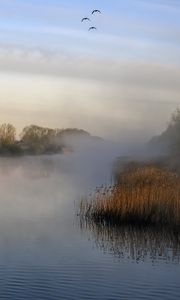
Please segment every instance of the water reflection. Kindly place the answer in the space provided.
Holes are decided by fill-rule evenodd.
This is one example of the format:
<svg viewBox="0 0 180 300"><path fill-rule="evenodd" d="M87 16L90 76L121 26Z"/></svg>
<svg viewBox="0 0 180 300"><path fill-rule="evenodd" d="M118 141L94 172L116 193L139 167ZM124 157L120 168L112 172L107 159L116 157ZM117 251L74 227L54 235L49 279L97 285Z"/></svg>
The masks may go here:
<svg viewBox="0 0 180 300"><path fill-rule="evenodd" d="M170 262L173 263L180 263L180 232L167 228L147 227L123 226L116 226L111 224L107 224L88 220L80 219L80 227L83 233L89 234L89 239L92 240L96 247L101 250L105 253L110 253L119 258L126 259L138 262L149 261L152 263L162 262L166 263Z"/></svg>

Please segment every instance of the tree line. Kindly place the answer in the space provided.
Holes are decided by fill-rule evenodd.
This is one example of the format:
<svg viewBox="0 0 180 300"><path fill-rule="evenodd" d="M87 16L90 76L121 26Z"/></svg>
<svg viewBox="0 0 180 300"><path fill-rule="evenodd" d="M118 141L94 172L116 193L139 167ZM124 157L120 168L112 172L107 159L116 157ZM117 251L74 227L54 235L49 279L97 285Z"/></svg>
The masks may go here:
<svg viewBox="0 0 180 300"><path fill-rule="evenodd" d="M78 138L98 139L101 140L100 138L94 137L90 135L87 131L80 129L75 128L57 129L52 129L47 127L43 127L35 125L32 125L24 127L18 139L15 137L17 136L16 129L12 124L5 124L0 125L0 155L14 155L31 154L35 155L44 154L62 153L64 149L71 148L70 143L67 142L72 138L78 140ZM172 116L170 121L167 127L161 135L153 137L149 143L147 147L156 149L159 154L167 154L174 157L179 158L180 154L180 109L177 109Z"/></svg>
<svg viewBox="0 0 180 300"><path fill-rule="evenodd" d="M75 128L59 129L53 129L45 127L42 127L35 125L26 126L22 131L20 135L18 141L16 137L17 136L16 129L12 124L8 124L4 123L4 124L0 125L0 155L14 155L31 154L35 155L57 153L62 153L67 146L66 141L68 140L65 138L76 137L90 137L90 134L84 130Z"/></svg>

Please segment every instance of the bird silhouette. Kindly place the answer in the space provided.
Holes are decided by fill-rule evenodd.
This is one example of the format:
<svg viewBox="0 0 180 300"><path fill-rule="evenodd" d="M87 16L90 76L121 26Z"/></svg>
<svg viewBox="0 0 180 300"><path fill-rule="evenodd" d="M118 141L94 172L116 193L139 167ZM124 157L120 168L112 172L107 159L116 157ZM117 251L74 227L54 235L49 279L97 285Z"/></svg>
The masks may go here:
<svg viewBox="0 0 180 300"><path fill-rule="evenodd" d="M92 14L97 13L101 13L101 11L96 9L92 11Z"/></svg>
<svg viewBox="0 0 180 300"><path fill-rule="evenodd" d="M97 28L93 26L89 28L89 32L91 30L97 30Z"/></svg>
<svg viewBox="0 0 180 300"><path fill-rule="evenodd" d="M88 21L89 21L91 20L87 17L83 17L85 18L82 18L81 22Z"/></svg>

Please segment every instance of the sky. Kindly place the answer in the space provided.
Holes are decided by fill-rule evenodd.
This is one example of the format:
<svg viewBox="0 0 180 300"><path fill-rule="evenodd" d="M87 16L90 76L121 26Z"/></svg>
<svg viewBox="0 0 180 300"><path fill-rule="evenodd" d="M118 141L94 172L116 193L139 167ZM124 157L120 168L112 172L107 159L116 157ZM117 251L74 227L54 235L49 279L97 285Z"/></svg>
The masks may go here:
<svg viewBox="0 0 180 300"><path fill-rule="evenodd" d="M93 134L116 141L131 139L137 140L146 139L161 132L167 125L171 115L180 103L180 0L90 0L62 0L0 0L0 123L9 122L15 125L19 133L25 125L36 124L56 128L75 127L82 128ZM100 9L102 14L91 15L92 9ZM92 21L82 23L81 19L86 16L90 17ZM88 31L89 26L96 26L98 31Z"/></svg>

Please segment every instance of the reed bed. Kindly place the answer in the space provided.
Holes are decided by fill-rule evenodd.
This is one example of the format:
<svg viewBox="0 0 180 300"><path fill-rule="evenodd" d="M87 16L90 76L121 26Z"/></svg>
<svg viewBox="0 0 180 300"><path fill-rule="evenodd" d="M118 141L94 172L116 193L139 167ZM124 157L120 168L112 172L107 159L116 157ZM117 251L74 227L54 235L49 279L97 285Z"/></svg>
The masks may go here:
<svg viewBox="0 0 180 300"><path fill-rule="evenodd" d="M159 169L156 166L147 166L132 168L126 168L118 178L117 182L115 185L107 187L103 186L96 188L95 192L87 198L82 199L80 206L80 214L86 218L90 218L98 221L109 222L117 224L125 223L132 224L144 224L148 225L150 224L169 225L173 227L180 226L180 178L177 174Z"/></svg>

